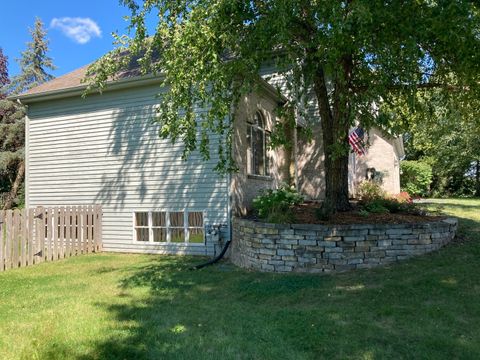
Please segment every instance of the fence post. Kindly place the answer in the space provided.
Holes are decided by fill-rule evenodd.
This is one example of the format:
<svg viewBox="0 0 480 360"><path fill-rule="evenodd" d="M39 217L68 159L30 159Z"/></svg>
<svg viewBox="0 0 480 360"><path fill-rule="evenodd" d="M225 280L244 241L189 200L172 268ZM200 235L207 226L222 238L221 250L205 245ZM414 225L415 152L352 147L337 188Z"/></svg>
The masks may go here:
<svg viewBox="0 0 480 360"><path fill-rule="evenodd" d="M33 208L29 209L28 210L28 217L27 215L28 223L28 234L27 238L28 256L28 264L29 266L33 264L33 259L35 242L34 235L34 218L35 214Z"/></svg>
<svg viewBox="0 0 480 360"><path fill-rule="evenodd" d="M7 209L6 214L5 228L6 227L5 233L6 239L5 244L6 242L5 251L5 269L7 270L11 268L12 260L11 262L12 256L12 211Z"/></svg>
<svg viewBox="0 0 480 360"><path fill-rule="evenodd" d="M28 251L27 253L28 241L28 227L27 229L28 221L28 211L27 209L23 209L22 211L21 209L21 216L22 232L20 236L21 236L21 266L24 267L27 265L27 257Z"/></svg>
<svg viewBox="0 0 480 360"><path fill-rule="evenodd" d="M101 252L102 252L103 248L103 244L102 231L103 230L102 226L103 214L103 210L102 206L98 205L96 207L96 216L95 220L96 226L96 230L95 234L96 240L96 251Z"/></svg>
<svg viewBox="0 0 480 360"><path fill-rule="evenodd" d="M60 207L59 210L59 224L58 229L59 233L58 242L59 249L57 250L58 256L58 257L62 259L64 258L65 250L65 207Z"/></svg>
<svg viewBox="0 0 480 360"><path fill-rule="evenodd" d="M71 249L72 229L72 221L73 223L72 215L72 211L71 207L66 207L66 242L66 247L65 252L66 252L65 256L70 258L71 254Z"/></svg>
<svg viewBox="0 0 480 360"><path fill-rule="evenodd" d="M13 256L12 257L12 267L14 268L18 268L19 266L20 251L19 251L21 231L20 230L20 214L18 209L17 209L13 211L13 223L12 252Z"/></svg>
<svg viewBox="0 0 480 360"><path fill-rule="evenodd" d="M94 207L90 205L88 207L89 210L88 215L89 223L88 242L88 252L90 253L95 251L94 238L94 226L95 222L94 215Z"/></svg>
<svg viewBox="0 0 480 360"><path fill-rule="evenodd" d="M4 255L5 251L5 232L6 228L5 221L5 211L1 210L3 211L0 211L0 272L4 271L5 267Z"/></svg>
<svg viewBox="0 0 480 360"><path fill-rule="evenodd" d="M82 221L82 235L81 239L82 243L81 249L82 247L82 254L86 254L88 249L88 206L82 206L81 211L82 217L81 215Z"/></svg>
<svg viewBox="0 0 480 360"><path fill-rule="evenodd" d="M35 230L35 250L34 255L36 256L35 263L40 263L44 261L45 257L45 209L42 207L37 207L35 211L35 223L36 227Z"/></svg>
<svg viewBox="0 0 480 360"><path fill-rule="evenodd" d="M78 255L79 251L79 244L80 232L78 207L74 205L73 210L72 220L74 225L73 228L74 234L72 239L73 247L73 255Z"/></svg>
<svg viewBox="0 0 480 360"><path fill-rule="evenodd" d="M52 235L51 239L52 249L51 254L52 252L52 259L53 261L58 260L58 222L59 224L58 213L59 215L58 207L54 207L54 208L50 210L53 212L52 215L53 216L51 224L52 228Z"/></svg>

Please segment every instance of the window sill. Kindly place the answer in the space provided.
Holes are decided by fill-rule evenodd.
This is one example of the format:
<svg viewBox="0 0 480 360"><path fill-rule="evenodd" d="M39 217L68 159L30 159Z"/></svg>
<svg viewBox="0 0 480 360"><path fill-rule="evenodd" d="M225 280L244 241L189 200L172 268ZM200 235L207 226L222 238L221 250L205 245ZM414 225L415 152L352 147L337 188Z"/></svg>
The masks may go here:
<svg viewBox="0 0 480 360"><path fill-rule="evenodd" d="M267 181L271 181L274 179L270 176L261 175L247 174L247 178L249 179L260 180Z"/></svg>
<svg viewBox="0 0 480 360"><path fill-rule="evenodd" d="M150 242L144 241L146 242L138 241L134 240L133 243L139 245L152 246L170 247L174 248L178 247L183 248L188 246L199 247L203 247L208 246L204 243L199 243L173 242Z"/></svg>

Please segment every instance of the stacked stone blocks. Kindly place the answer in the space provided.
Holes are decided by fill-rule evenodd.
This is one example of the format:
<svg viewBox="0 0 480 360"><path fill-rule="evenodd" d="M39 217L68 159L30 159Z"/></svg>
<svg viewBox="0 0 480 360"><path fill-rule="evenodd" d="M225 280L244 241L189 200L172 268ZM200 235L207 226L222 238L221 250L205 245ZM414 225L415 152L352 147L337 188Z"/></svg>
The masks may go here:
<svg viewBox="0 0 480 360"><path fill-rule="evenodd" d="M272 272L321 272L344 271L379 266L437 250L448 243L454 238L457 228L457 220L453 218L440 219L435 221L410 224L366 224L344 225L290 224L271 224L236 218L233 223L233 239L230 257L233 263L241 267Z"/></svg>

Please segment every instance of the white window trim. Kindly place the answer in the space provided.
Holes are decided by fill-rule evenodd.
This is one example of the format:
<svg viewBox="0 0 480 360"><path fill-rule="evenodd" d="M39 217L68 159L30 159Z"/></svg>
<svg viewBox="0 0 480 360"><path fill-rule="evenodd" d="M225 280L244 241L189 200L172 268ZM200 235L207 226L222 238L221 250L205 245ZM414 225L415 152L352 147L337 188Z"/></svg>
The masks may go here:
<svg viewBox="0 0 480 360"><path fill-rule="evenodd" d="M150 246L166 245L179 246L183 246L187 245L192 246L206 246L206 236L205 225L207 222L207 212L203 210L189 209L171 209L167 210L163 209L159 210L151 210L139 209L132 211L132 242L137 245L140 244ZM189 241L190 233L188 223L188 213L198 212L202 213L203 219L203 227L189 227L203 230L203 243L190 243ZM185 242L171 242L170 212L180 212L184 214L184 224L183 228L177 227L173 228L184 229L185 238ZM167 241L163 242L154 242L153 230L158 228L167 230ZM165 222L165 227L159 226L153 226L153 218L152 214L156 212L164 212L166 217ZM148 226L136 226L135 224L136 220L135 213L148 213ZM145 228L149 229L149 241L138 241L136 229L140 228Z"/></svg>
<svg viewBox="0 0 480 360"><path fill-rule="evenodd" d="M249 133L250 139L249 149L247 152L247 175L256 176L266 178L271 178L269 166L270 166L269 151L267 148L267 135L270 135L270 131L267 130L266 122L266 118L260 110L257 110L254 115L255 117L258 113L261 118L263 123L263 127L258 126L254 121L247 121L247 132L251 132ZM253 146L254 137L253 134L253 130L254 128L258 130L262 133L263 143L263 158L264 170L265 174L256 174L254 171L254 162L253 155L254 157Z"/></svg>

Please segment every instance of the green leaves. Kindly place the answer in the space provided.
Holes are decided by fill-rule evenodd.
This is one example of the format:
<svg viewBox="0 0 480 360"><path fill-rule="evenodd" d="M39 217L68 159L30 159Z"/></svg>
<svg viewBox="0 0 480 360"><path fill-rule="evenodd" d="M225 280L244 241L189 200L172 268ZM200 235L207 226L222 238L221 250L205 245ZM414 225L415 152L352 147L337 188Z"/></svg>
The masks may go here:
<svg viewBox="0 0 480 360"><path fill-rule="evenodd" d="M206 160L212 152L219 155L218 170L236 169L231 154L231 136L234 126L234 110L240 98L254 90L259 71L267 63L274 63L279 77L283 79L292 114L304 114L308 124L312 125L317 115L302 110L306 93L320 109L325 122L332 116L331 128L323 131L326 156L347 157L345 141L349 125L359 122L365 127L378 126L399 134L408 127L410 117L429 110L427 104L420 106L416 102L420 93L434 91L445 93L457 92L459 101L469 102L480 94L480 17L478 5L471 1L391 1L371 0L341 1L267 0L248 2L225 0L147 0L143 1L121 0L131 12L129 23L130 37L117 37L118 48L101 59L90 68L90 87L102 89L107 81L132 66L139 68L143 74L151 72L165 76L156 120L160 125L160 136L185 143L184 158L197 149ZM153 13L158 19L154 34L148 37L144 19ZM284 144L286 139L274 138L274 144Z"/></svg>
<svg viewBox="0 0 480 360"><path fill-rule="evenodd" d="M418 161L402 161L401 164L401 177L402 191L405 191L414 196L428 196L430 191L430 187L432 180L432 167L428 164L424 162Z"/></svg>
<svg viewBox="0 0 480 360"><path fill-rule="evenodd" d="M46 71L51 70L55 70L56 68L51 58L47 54L49 50L48 46L49 42L46 38L46 32L43 27L43 22L37 17L35 20L34 30L30 29L30 33L32 37L32 41L27 44L27 49L21 53L21 58L16 60L20 67L20 74L11 78L11 82L7 87L8 94L19 94L28 90L38 85L54 78L54 77Z"/></svg>
<svg viewBox="0 0 480 360"><path fill-rule="evenodd" d="M279 189L273 190L271 189L265 190L253 200L253 206L260 218L266 220L267 222L278 223L292 222L294 219L294 215L291 208L295 205L302 203L304 199L296 190L286 185L282 185Z"/></svg>

